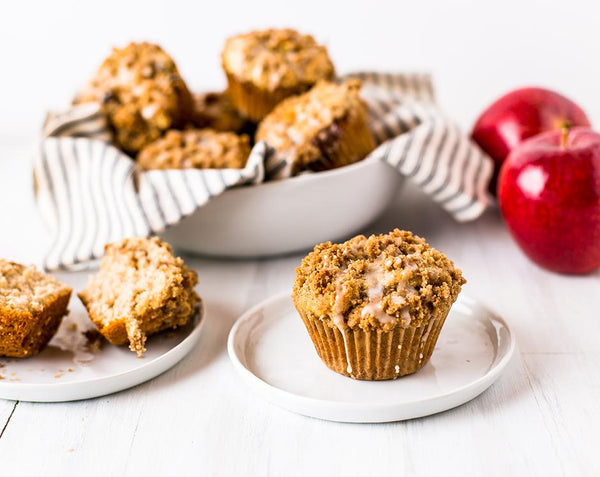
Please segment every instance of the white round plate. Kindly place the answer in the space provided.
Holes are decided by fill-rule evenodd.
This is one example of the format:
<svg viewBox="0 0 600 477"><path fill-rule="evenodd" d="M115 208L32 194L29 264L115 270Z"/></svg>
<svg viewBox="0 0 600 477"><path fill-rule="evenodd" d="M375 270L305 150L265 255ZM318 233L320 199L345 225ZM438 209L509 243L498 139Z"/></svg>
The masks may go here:
<svg viewBox="0 0 600 477"><path fill-rule="evenodd" d="M214 198L179 223L168 228L162 235L166 241L185 251L206 255L243 258L271 256L312 249L315 244L330 240L345 239L375 220L388 206L405 182L402 176L386 163L376 160L365 160L354 164L327 171L305 174L283 180L267 182L262 184L231 189Z"/></svg>
<svg viewBox="0 0 600 477"><path fill-rule="evenodd" d="M24 359L0 358L0 398L4 399L41 402L57 402L78 400L92 398L120 391L140 384L164 372L176 364L194 347L201 333L204 309L201 307L193 322L176 330L160 333L148 338L143 359L138 357L125 346L113 346L103 340L101 347L97 350L91 349L83 331L94 329L81 306L72 302L73 311L65 318L56 334L47 347L38 355Z"/></svg>
<svg viewBox="0 0 600 477"><path fill-rule="evenodd" d="M359 381L337 374L325 366L317 355L307 332L292 303L290 296L286 294L266 300L245 313L232 328L228 341L228 352L235 368L252 389L273 403L293 412L326 420L363 423L399 421L434 414L460 405L474 398L490 386L499 376L512 357L515 347L514 338L505 322L471 299L461 296L451 310L429 363L417 373L390 381Z"/></svg>

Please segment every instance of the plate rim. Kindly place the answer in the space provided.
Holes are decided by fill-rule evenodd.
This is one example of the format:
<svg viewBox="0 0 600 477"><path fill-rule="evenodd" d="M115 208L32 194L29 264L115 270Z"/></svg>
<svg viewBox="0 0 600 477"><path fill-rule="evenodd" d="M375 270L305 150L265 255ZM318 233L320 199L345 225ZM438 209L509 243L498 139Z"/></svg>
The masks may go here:
<svg viewBox="0 0 600 477"><path fill-rule="evenodd" d="M139 367L108 376L89 378L80 381L58 382L54 383L0 382L0 399L30 402L64 402L88 399L114 393L125 390L143 383L165 372L176 364L189 353L199 338L206 320L206 311L203 302L200 302L198 311L195 318L197 323L188 335L179 343L164 353L143 364ZM54 392L61 388L65 389L93 384L94 385L102 385L107 382L118 381L126 378L130 375L144 374L152 367L164 361L179 351L181 347L190 343L190 349L165 369L151 376L124 386L120 386L115 390L98 393L89 393L89 397L69 397L61 399L33 399L29 397L5 397L19 392L18 388L25 393L34 391L39 392L49 391Z"/></svg>
<svg viewBox="0 0 600 477"><path fill-rule="evenodd" d="M474 304L488 312L491 317L490 322L496 321L502 325L507 332L507 349L500 359L494 360L490 368L484 374L473 381L451 391L439 394L420 400L395 403L373 403L368 405L356 403L330 400L304 396L279 388L265 381L255 374L242 363L235 350L235 340L241 326L261 309L283 300L291 300L291 295L288 291L266 298L246 311L236 320L229 333L227 343L228 356L234 367L244 380L258 384L263 390L307 405L332 406L348 411L362 411L366 408L378 413L395 410L399 407L427 404L439 400L449 399L450 397L464 394L471 390L478 390L474 395L467 399L435 411L409 417L378 420L354 420L318 417L314 414L308 414L293 410L277 402L273 403L291 412L311 417L338 422L372 423L381 422L394 422L436 414L457 407L470 401L487 389L495 382L512 359L516 349L516 341L513 333L505 320L475 299L467 295L460 295L457 301L467 301L466 305L472 307ZM273 402L266 394L260 393L263 398Z"/></svg>

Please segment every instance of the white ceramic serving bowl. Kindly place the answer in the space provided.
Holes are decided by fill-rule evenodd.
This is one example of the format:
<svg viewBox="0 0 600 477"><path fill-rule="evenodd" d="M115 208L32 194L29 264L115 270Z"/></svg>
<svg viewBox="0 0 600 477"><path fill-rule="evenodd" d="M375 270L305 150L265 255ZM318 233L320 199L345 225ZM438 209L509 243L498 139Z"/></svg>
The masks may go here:
<svg viewBox="0 0 600 477"><path fill-rule="evenodd" d="M204 255L242 258L270 256L306 250L323 241L345 239L375 220L385 209L403 184L403 178L387 164L379 161L362 161L352 165L328 171L303 175L284 180L228 190L164 233L163 238L181 250Z"/></svg>

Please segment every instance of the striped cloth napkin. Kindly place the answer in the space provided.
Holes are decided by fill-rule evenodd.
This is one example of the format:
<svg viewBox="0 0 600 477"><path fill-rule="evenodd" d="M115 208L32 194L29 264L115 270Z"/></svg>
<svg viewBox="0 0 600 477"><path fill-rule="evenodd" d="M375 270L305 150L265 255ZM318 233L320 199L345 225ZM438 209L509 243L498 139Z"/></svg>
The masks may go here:
<svg viewBox="0 0 600 477"><path fill-rule="evenodd" d="M65 112L49 115L44 125L42 138L34 156L35 193L40 212L53 231L53 241L44 261L44 267L49 270L85 268L102 256L105 244L131 236L147 236L160 233L222 193L229 188L257 184L270 179L285 179L285 167L265 142L255 144L244 170L197 170L199 169L140 171L133 160L110 143L112 135L100 105L91 103L72 107ZM368 107L370 125L378 146L364 161L384 161L419 187L459 221L475 220L490 202L487 189L493 168L491 160L458 129L456 125L443 114L435 103L431 78L427 75L411 74L355 73L340 79L359 78L363 83L362 95Z"/></svg>

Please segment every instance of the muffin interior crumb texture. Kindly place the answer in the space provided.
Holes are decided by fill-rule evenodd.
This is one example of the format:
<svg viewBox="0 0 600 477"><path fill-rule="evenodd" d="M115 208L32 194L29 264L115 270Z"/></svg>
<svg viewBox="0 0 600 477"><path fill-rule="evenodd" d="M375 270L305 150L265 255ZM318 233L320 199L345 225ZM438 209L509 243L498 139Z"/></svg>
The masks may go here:
<svg viewBox="0 0 600 477"><path fill-rule="evenodd" d="M141 356L145 350L146 336L167 329L185 325L195 313L200 300L193 288L197 282L197 274L184 265L182 259L174 256L170 245L157 238L130 238L118 243L108 245L98 273L91 277L87 287L78 295L88 310L90 317L101 333L113 344L120 345L129 342L130 349Z"/></svg>
<svg viewBox="0 0 600 477"><path fill-rule="evenodd" d="M409 232L396 230L389 234L366 237L361 235L341 244L326 243L319 245L303 260L301 265L296 271L297 276L294 287L295 300L301 301L303 308L318 316L332 327L342 328L347 326L351 328L390 330L396 326L406 327L419 327L439 312L447 313L447 304L454 302L465 281L460 272L444 254L432 248L422 239Z"/></svg>

